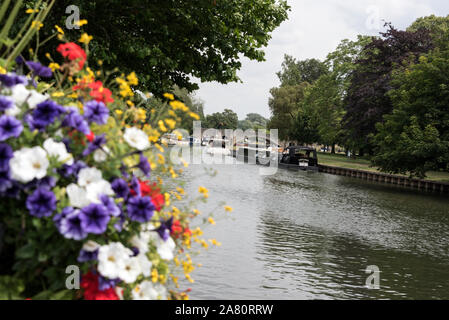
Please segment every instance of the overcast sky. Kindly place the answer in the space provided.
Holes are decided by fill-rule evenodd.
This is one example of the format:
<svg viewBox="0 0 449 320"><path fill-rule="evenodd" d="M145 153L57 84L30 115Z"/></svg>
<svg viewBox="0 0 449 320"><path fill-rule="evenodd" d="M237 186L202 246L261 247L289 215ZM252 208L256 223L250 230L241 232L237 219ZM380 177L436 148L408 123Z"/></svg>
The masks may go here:
<svg viewBox="0 0 449 320"><path fill-rule="evenodd" d="M449 0L287 0L292 9L289 15L289 20L284 22L274 33L269 45L265 50L266 54L266 61L259 63L243 59L242 68L238 74L244 83L233 83L226 85L215 83L202 83L195 96L205 101L205 114L223 111L227 107L238 113L240 119L244 119L248 113L259 113L266 117L270 117L270 112L268 106L269 90L279 85L279 81L275 73L280 70L284 54L289 54L298 59L316 58L323 59L344 39L355 39L358 34L373 35L383 30L382 20L392 22L396 28L403 29L410 25L416 18L433 14L446 17L449 13Z"/></svg>

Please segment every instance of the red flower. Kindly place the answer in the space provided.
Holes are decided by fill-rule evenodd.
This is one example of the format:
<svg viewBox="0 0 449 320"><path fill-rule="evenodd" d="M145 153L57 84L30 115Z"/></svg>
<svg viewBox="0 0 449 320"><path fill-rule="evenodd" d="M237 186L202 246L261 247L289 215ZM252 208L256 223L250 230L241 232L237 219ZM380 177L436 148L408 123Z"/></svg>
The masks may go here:
<svg viewBox="0 0 449 320"><path fill-rule="evenodd" d="M78 61L78 65L80 70L83 69L85 63L87 59L87 56L85 52L81 47L76 44L72 42L73 43L60 44L57 49L57 51L61 53L63 57L67 58L71 61Z"/></svg>
<svg viewBox="0 0 449 320"><path fill-rule="evenodd" d="M84 296L85 300L120 300L115 291L114 288L112 288L102 291L99 290L99 283L98 276L89 271L88 273L82 276L81 286L84 290Z"/></svg>
<svg viewBox="0 0 449 320"><path fill-rule="evenodd" d="M91 131L87 136L86 134L86 137L89 142L93 142L95 138L95 134Z"/></svg>
<svg viewBox="0 0 449 320"><path fill-rule="evenodd" d="M103 87L103 83L101 81L97 81L89 84L88 86L91 90L90 92L90 96L94 98L96 101L105 103L105 104L114 102L114 100L112 97L112 92L108 89Z"/></svg>
<svg viewBox="0 0 449 320"><path fill-rule="evenodd" d="M172 225L171 234L173 236L177 239L182 235L189 236L192 234L191 230L188 228L183 228L179 220L175 220Z"/></svg>
<svg viewBox="0 0 449 320"><path fill-rule="evenodd" d="M140 188L142 197L143 196L149 196L152 200L152 202L156 209L156 211L160 211L164 205L165 203L165 197L160 192L160 188L158 188L156 183L153 183L150 185L147 183L139 180ZM131 189L131 193L133 196L137 195L135 191Z"/></svg>

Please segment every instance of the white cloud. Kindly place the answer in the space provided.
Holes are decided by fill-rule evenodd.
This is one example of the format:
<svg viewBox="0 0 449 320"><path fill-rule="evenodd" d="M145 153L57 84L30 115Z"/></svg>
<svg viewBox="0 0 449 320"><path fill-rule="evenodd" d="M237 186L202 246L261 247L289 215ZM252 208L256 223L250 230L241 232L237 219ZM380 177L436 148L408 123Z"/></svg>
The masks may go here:
<svg viewBox="0 0 449 320"><path fill-rule="evenodd" d="M328 53L335 49L342 39L349 38L353 39L359 34L376 34L380 31L372 28L377 25L376 20L381 19L392 23L395 27L403 29L412 23L416 18L433 14L445 16L449 13L449 2L444 0L317 0L289 0L292 9L289 20L285 22L273 33L273 37L266 51L266 62L259 63L243 59L243 65L239 75L243 82L224 85L213 83L201 83L197 96L204 100L206 113L220 112L227 108L233 109L242 120L248 113L256 112L268 117L270 116L268 105L269 93L270 88L278 86L279 82L275 73L280 70L284 54L289 54L299 59L314 58L324 59Z"/></svg>

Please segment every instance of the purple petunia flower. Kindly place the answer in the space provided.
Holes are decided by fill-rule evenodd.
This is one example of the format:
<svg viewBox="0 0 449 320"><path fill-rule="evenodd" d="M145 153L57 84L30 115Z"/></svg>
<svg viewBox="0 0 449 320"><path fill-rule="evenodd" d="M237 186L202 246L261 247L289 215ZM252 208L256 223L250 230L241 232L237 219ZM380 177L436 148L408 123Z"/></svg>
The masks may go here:
<svg viewBox="0 0 449 320"><path fill-rule="evenodd" d="M64 108L53 101L47 100L37 105L35 110L32 112L33 123L39 126L47 126L53 123L57 117L59 117L65 111Z"/></svg>
<svg viewBox="0 0 449 320"><path fill-rule="evenodd" d="M141 196L141 190L140 183L137 177L133 176L132 180L131 181L131 185L130 185L132 190L134 191L137 196Z"/></svg>
<svg viewBox="0 0 449 320"><path fill-rule="evenodd" d="M98 287L100 291L104 291L109 289L111 288L115 288L118 283L122 281L119 279L109 279L105 278L100 275L99 276L98 281L99 279L99 285Z"/></svg>
<svg viewBox="0 0 449 320"><path fill-rule="evenodd" d="M161 224L160 226L156 231L159 235L164 241L167 241L170 236L171 231L173 223L173 217L166 221L162 220L161 219Z"/></svg>
<svg viewBox="0 0 449 320"><path fill-rule="evenodd" d="M120 208L117 205L112 198L111 198L106 195L102 195L100 198L101 201L103 205L104 205L111 216L116 217L120 216L121 212Z"/></svg>
<svg viewBox="0 0 449 320"><path fill-rule="evenodd" d="M87 167L87 165L82 161L77 161L70 165L64 164L60 169L58 172L63 176L66 178L76 177L81 170L82 169Z"/></svg>
<svg viewBox="0 0 449 320"><path fill-rule="evenodd" d="M13 107L14 103L11 99L5 96L0 96L0 111L5 111Z"/></svg>
<svg viewBox="0 0 449 320"><path fill-rule="evenodd" d="M28 82L28 80L26 77L17 75L15 74L10 73L8 74L0 74L0 81L4 86L8 87L12 87L19 84L24 84L25 86Z"/></svg>
<svg viewBox="0 0 449 320"><path fill-rule="evenodd" d="M53 192L45 188L38 188L33 194L28 197L26 202L26 206L29 211L31 215L39 218L51 216L56 209L56 198Z"/></svg>
<svg viewBox="0 0 449 320"><path fill-rule="evenodd" d="M9 163L12 158L14 157L13 150L9 145L4 143L0 143L0 171L5 171L9 170Z"/></svg>
<svg viewBox="0 0 449 320"><path fill-rule="evenodd" d="M101 125L106 124L109 116L109 110L105 105L103 102L93 101L92 101L87 102L84 106L84 111L85 109L84 115L89 122L94 122Z"/></svg>
<svg viewBox="0 0 449 320"><path fill-rule="evenodd" d="M113 190L117 197L126 199L129 193L129 189L128 184L125 180L118 178L112 182L111 186Z"/></svg>
<svg viewBox="0 0 449 320"><path fill-rule="evenodd" d="M54 216L53 219L54 222L58 230L61 232L61 224L62 222L67 216L75 211L75 209L71 207L67 207L63 209L61 213Z"/></svg>
<svg viewBox="0 0 449 320"><path fill-rule="evenodd" d="M108 223L111 217L108 213L107 208L102 204L91 204L81 210L80 217L82 224L83 229L88 233L97 234L101 234L105 232L107 228Z"/></svg>
<svg viewBox="0 0 449 320"><path fill-rule="evenodd" d="M155 210L155 207L152 202L150 197L146 196L146 197L135 196L128 200L128 216L132 221L136 221L141 223L145 223L151 220Z"/></svg>
<svg viewBox="0 0 449 320"><path fill-rule="evenodd" d="M28 68L32 71L34 76L36 76L46 78L51 78L53 74L51 68L44 66L41 63L32 61L27 61L26 64Z"/></svg>
<svg viewBox="0 0 449 320"><path fill-rule="evenodd" d="M105 136L105 134L101 134L103 135L96 136L92 142L90 144L89 142L88 148L83 151L83 156L85 157L91 154L102 147L104 145L107 143Z"/></svg>
<svg viewBox="0 0 449 320"><path fill-rule="evenodd" d="M80 250L79 257L78 255L77 261L81 263L91 261L95 261L96 259L97 261L99 249L92 251L91 251L83 250L84 249Z"/></svg>
<svg viewBox="0 0 449 320"><path fill-rule="evenodd" d="M144 175L148 177L150 175L151 171L151 167L147 158L141 154L140 155L139 163L137 166L143 173Z"/></svg>
<svg viewBox="0 0 449 320"><path fill-rule="evenodd" d="M88 124L84 117L79 114L78 110L74 108L70 108L69 111L64 119L62 123L62 126L66 127L70 127L86 135L90 133L90 129Z"/></svg>
<svg viewBox="0 0 449 320"><path fill-rule="evenodd" d="M78 210L68 214L63 218L61 219L60 226L60 231L63 236L67 239L73 239L78 241L86 238L88 234L84 228L82 224L82 213Z"/></svg>
<svg viewBox="0 0 449 320"><path fill-rule="evenodd" d="M23 130L23 126L21 122L15 118L11 116L4 115L0 117L0 141L4 141L12 137L18 138L22 132Z"/></svg>

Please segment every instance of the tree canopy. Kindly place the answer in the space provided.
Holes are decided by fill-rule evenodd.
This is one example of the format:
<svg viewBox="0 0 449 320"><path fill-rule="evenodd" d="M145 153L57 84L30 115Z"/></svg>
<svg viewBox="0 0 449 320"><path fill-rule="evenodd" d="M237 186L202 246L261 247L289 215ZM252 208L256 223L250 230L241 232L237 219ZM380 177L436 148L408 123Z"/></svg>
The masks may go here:
<svg viewBox="0 0 449 320"><path fill-rule="evenodd" d="M241 57L246 57L252 60L264 61L263 47L267 45L273 31L286 19L289 8L284 0L118 0L57 0L40 33L44 36L54 33L54 25L65 26L66 8L70 5L79 6L81 18L90 21L82 30L93 36L91 44L90 63L103 60L106 67L117 67L123 72L137 71L142 86L155 94L160 94L176 85L189 91L198 90L198 85L193 82L192 76L205 82L212 81L223 83L238 81L237 71L241 68ZM82 33L74 29L65 31L68 38L77 41ZM46 48L56 47L55 40L47 43ZM38 2L38 0L28 0L28 5ZM42 54L51 51L43 49Z"/></svg>

